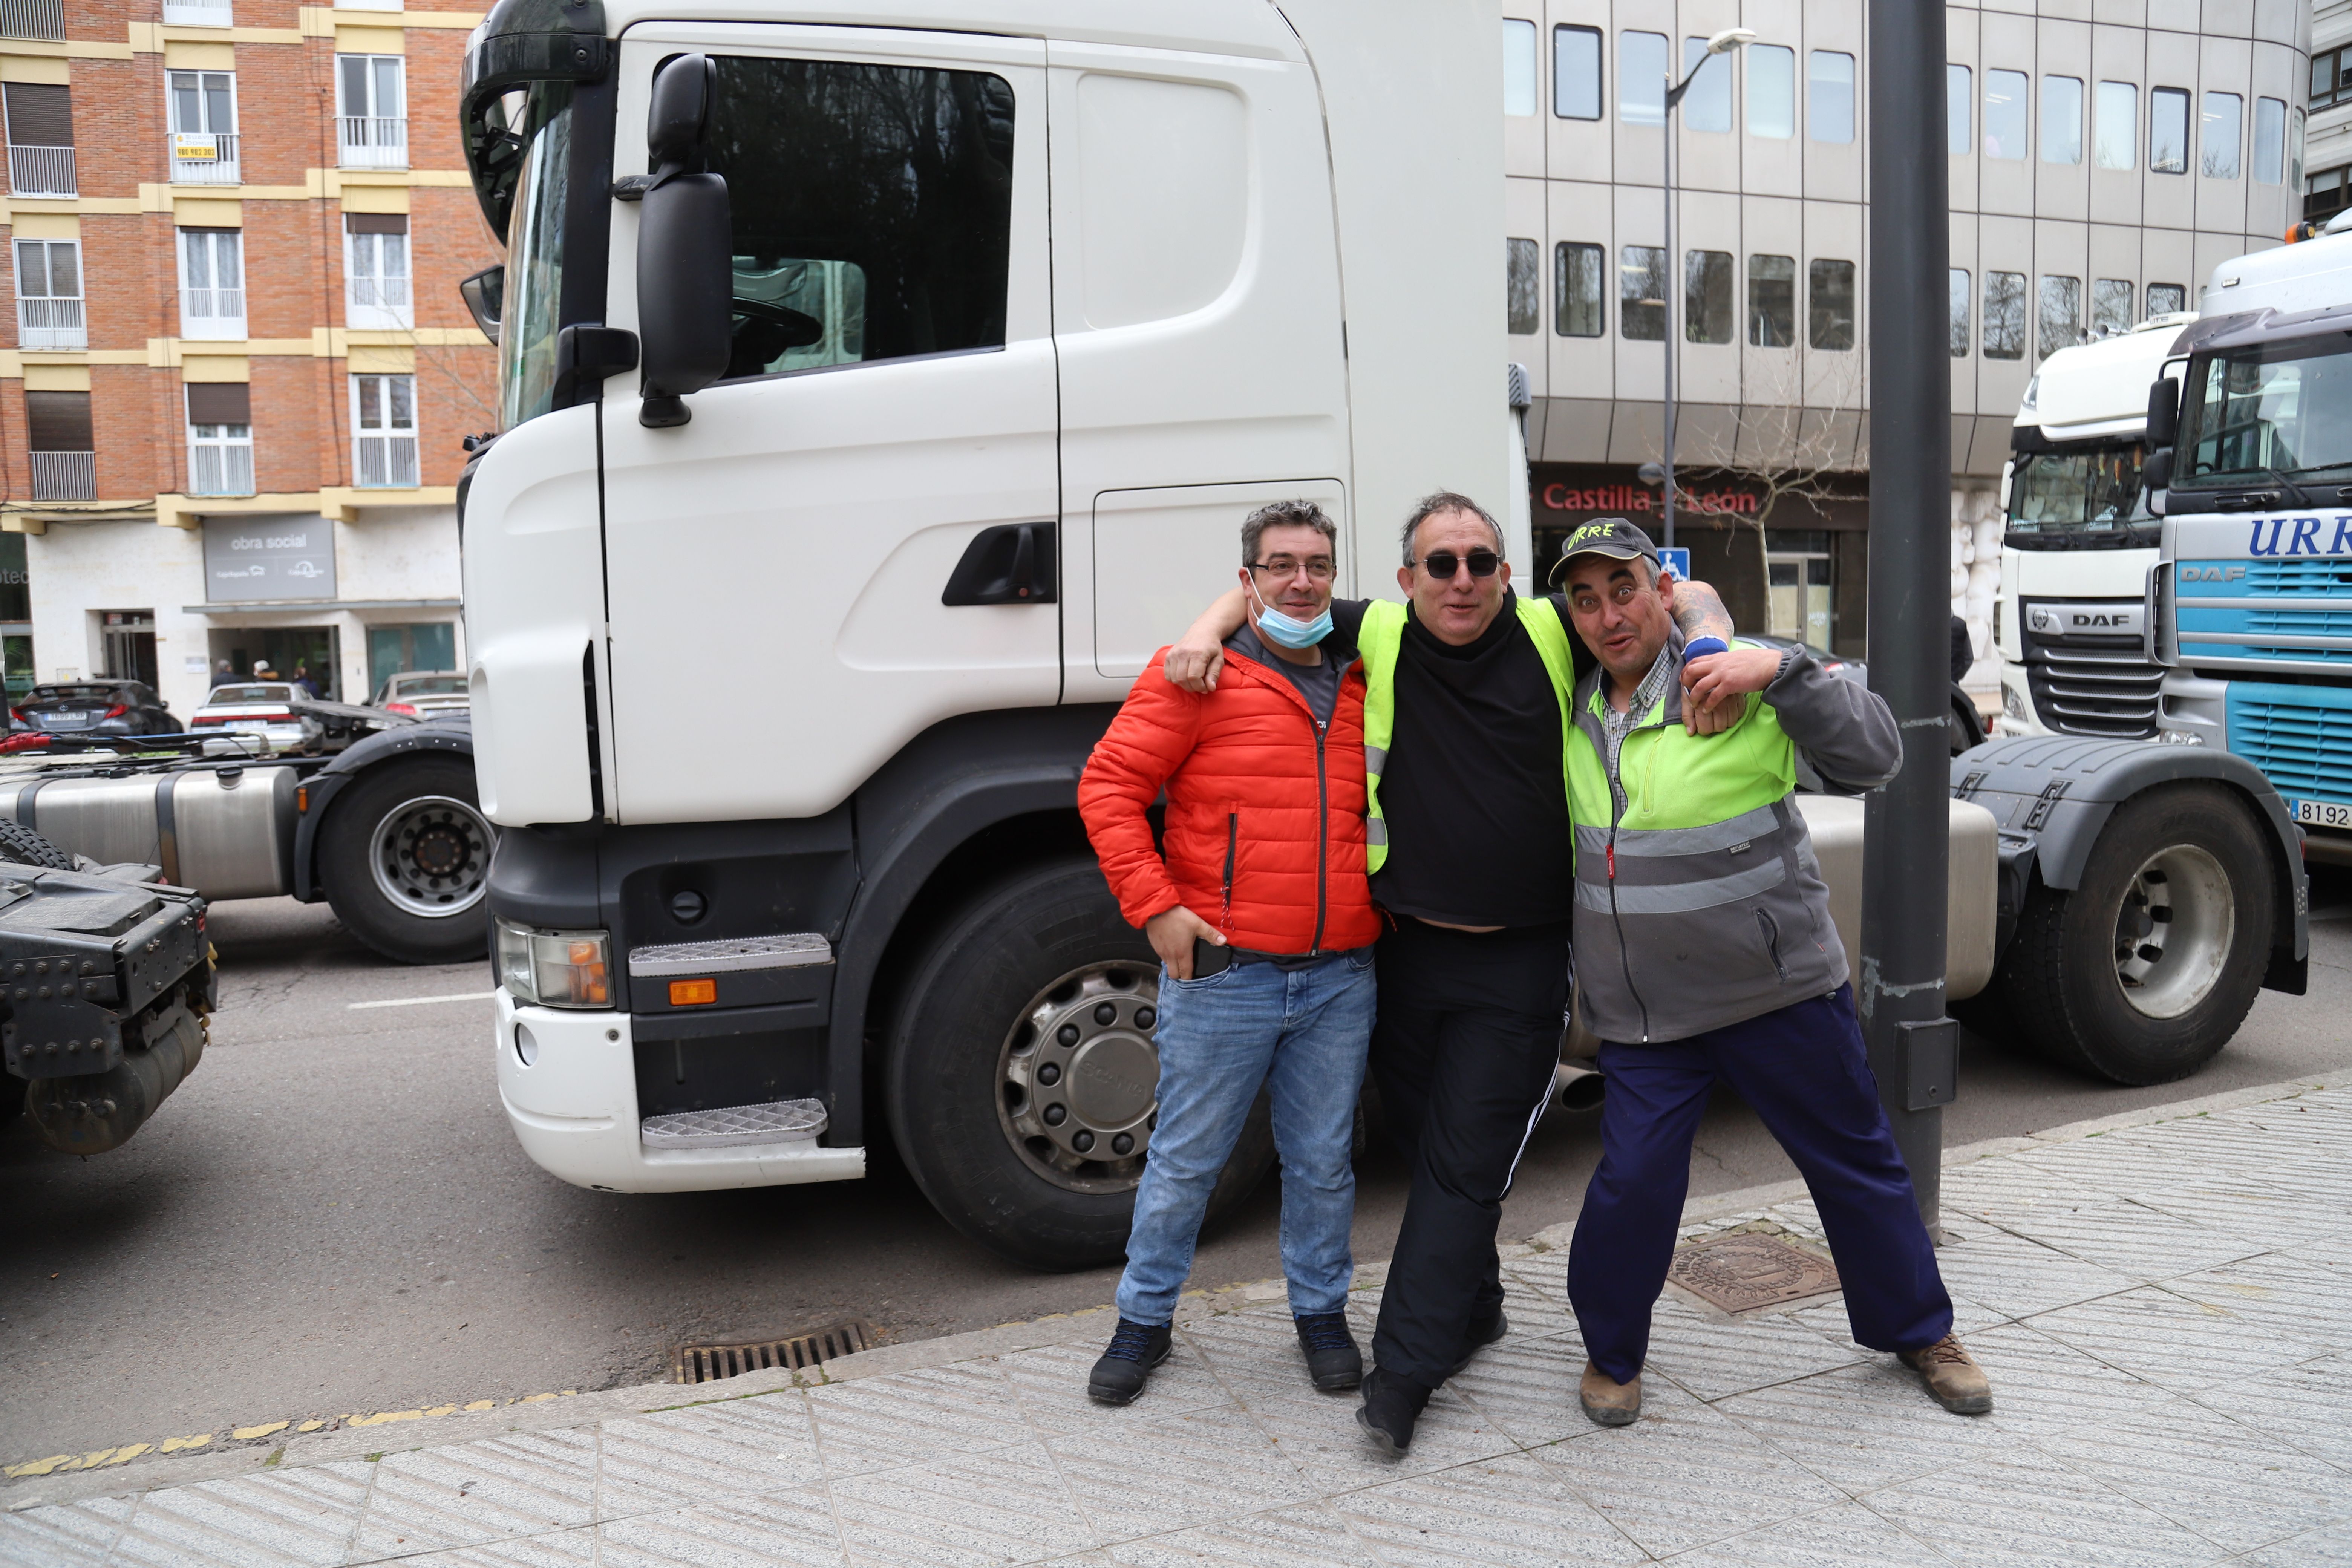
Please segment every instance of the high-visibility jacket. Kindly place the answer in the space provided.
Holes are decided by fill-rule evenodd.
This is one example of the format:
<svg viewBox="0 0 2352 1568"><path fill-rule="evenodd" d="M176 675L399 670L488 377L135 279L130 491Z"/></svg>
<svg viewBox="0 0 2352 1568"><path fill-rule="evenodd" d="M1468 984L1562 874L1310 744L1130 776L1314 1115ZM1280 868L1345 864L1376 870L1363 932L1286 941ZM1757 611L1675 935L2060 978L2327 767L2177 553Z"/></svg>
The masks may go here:
<svg viewBox="0 0 2352 1568"><path fill-rule="evenodd" d="M1796 745L1802 743L1821 772L1853 787L1874 787L1901 766L1900 735L1886 704L1857 681L1838 679L1800 647L1784 656L1779 675L1727 731L1698 738L1683 730L1678 681L1623 740L1614 779L1607 768L1601 670L1591 671L1575 689L1569 794L1576 837L1576 902L1572 929L1578 1005L1587 1026L1606 1041L1643 1044L1681 1039L1830 993L1848 978L1847 960L1830 915L1827 888L1793 795Z"/></svg>
<svg viewBox="0 0 2352 1568"><path fill-rule="evenodd" d="M1367 837L1370 871L1378 872L1387 858L1388 834L1379 800L1379 785L1393 736L1395 714L1394 675L1407 621L1406 605L1393 601L1374 600L1368 603L1357 637L1367 685L1363 713L1367 788ZM1570 741L1568 695L1573 684L1573 667L1567 630L1549 598L1516 597L1517 610L1549 675L1556 692L1561 694L1561 725L1564 742ZM1574 747L1564 743L1563 774Z"/></svg>

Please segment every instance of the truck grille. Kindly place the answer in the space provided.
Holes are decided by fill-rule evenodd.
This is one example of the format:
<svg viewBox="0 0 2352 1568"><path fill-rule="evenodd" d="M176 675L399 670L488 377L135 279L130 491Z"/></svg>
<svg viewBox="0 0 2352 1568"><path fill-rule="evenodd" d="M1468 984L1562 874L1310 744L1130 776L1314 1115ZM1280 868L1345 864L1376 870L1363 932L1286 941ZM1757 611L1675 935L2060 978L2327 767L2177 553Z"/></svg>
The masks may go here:
<svg viewBox="0 0 2352 1568"><path fill-rule="evenodd" d="M2058 647L2028 634L2027 675L2036 711L2042 724L2060 733L2126 739L2145 738L2155 734L2162 668L2147 661L2139 650Z"/></svg>
<svg viewBox="0 0 2352 1568"><path fill-rule="evenodd" d="M2352 800L2352 694L2333 693L2328 690L2233 682L2228 701L2230 750L2259 768L2284 795L2335 800ZM2343 706L2311 700L2336 695Z"/></svg>
<svg viewBox="0 0 2352 1568"><path fill-rule="evenodd" d="M2352 563L2320 560L2292 561L2256 561L2248 563L2242 589L2249 594L2329 594L2352 586Z"/></svg>

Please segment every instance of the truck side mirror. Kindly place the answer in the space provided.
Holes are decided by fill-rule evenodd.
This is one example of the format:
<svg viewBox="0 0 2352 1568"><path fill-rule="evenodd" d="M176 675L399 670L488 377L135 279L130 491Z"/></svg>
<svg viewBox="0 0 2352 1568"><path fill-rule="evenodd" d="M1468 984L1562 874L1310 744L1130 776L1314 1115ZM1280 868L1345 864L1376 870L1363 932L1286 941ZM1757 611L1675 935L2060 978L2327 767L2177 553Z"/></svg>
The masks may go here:
<svg viewBox="0 0 2352 1568"><path fill-rule="evenodd" d="M2149 455L2143 467L2142 477L2145 489L2151 492L2168 489L2173 471L2175 458L2174 449L2168 446L2159 447Z"/></svg>
<svg viewBox="0 0 2352 1568"><path fill-rule="evenodd" d="M500 265L485 268L459 281L458 290L477 326L495 347L500 342L500 325L503 310L504 267Z"/></svg>
<svg viewBox="0 0 2352 1568"><path fill-rule="evenodd" d="M2159 376L2149 388L2146 416L2146 439L2151 448L2171 447L2177 440L2179 424L2181 384L2168 377Z"/></svg>
<svg viewBox="0 0 2352 1568"><path fill-rule="evenodd" d="M688 53L667 61L654 77L646 143L654 169L641 203L637 245L637 298L644 400L638 418L647 427L685 425L692 416L681 399L724 375L731 353L732 236L730 200L724 177L700 171L708 119L715 89L716 65L705 57Z"/></svg>

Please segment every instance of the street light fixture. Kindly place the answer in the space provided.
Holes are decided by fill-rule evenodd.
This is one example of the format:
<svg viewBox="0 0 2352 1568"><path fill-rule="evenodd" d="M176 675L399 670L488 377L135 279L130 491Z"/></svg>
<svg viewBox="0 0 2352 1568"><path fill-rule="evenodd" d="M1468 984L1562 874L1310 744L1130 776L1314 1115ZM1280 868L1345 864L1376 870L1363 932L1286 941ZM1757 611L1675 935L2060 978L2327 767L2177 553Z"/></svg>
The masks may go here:
<svg viewBox="0 0 2352 1568"><path fill-rule="evenodd" d="M1708 59L1742 48L1756 38L1754 30L1738 26L1719 31L1707 39L1705 57L1676 82L1670 54L1662 124L1664 139L1664 277L1662 300L1665 357L1664 397L1663 460L1658 471L1664 487L1663 544L1674 547L1675 502L1675 453L1677 345L1674 306L1676 245L1675 232L1675 110Z"/></svg>

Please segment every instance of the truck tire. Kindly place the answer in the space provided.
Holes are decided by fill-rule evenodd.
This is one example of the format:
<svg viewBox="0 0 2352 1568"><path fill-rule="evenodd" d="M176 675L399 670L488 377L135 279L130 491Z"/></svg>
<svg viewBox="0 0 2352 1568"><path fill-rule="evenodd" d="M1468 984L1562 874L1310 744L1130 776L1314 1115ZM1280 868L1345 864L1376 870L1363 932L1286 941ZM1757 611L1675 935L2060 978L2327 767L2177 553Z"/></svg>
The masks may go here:
<svg viewBox="0 0 2352 1568"><path fill-rule="evenodd" d="M51 869L70 870L74 868L73 858L37 832L12 819L0 818L0 861Z"/></svg>
<svg viewBox="0 0 2352 1568"><path fill-rule="evenodd" d="M898 1151L927 1198L959 1231L1001 1256L1036 1268L1074 1270L1121 1258L1156 1110L1150 1089L1158 1072L1149 1032L1156 1013L1158 962L1143 934L1125 922L1092 858L1070 858L1012 876L975 895L929 943L911 972L887 1031L882 1088ZM1245 1197L1275 1162L1270 1113L1263 1093L1209 1202L1211 1222Z"/></svg>
<svg viewBox="0 0 2352 1568"><path fill-rule="evenodd" d="M320 835L320 870L328 900L346 928L373 950L399 963L449 963L480 958L488 949L487 876L497 833L478 809L473 768L467 759L429 752L372 767L332 800Z"/></svg>
<svg viewBox="0 0 2352 1568"><path fill-rule="evenodd" d="M2153 788L2116 806L2094 847L2079 885L2070 892L2037 886L2021 913L2000 978L2007 1016L2051 1060L2129 1086L2165 1083L2193 1074L2222 1048L2242 1022L2260 987L2271 945L2275 892L2271 849L2242 798L2225 786L2183 782Z"/></svg>

